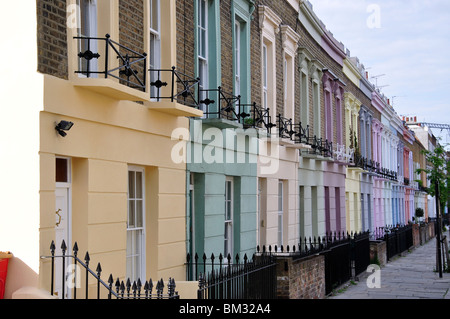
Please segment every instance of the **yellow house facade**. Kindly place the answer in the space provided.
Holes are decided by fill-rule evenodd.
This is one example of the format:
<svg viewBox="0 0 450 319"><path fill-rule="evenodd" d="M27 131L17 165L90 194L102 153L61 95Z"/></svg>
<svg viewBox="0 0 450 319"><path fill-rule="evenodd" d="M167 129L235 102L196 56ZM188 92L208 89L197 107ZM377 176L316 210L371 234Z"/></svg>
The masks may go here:
<svg viewBox="0 0 450 319"><path fill-rule="evenodd" d="M50 291L51 261L39 256L50 256L50 243L55 242L57 255L62 255L61 244L63 239L67 246L66 254L72 254L73 244L78 243L80 259L88 250L92 269L101 262L105 282L110 273L116 279L181 278L185 277L186 235L186 163L172 160L173 149L180 144L180 138L173 133L178 129L189 129L189 117L202 117L202 111L178 102L175 98L162 99L173 94L170 79L176 73L172 66L176 64L176 27L175 0L153 1L66 0L64 7L57 7L56 2L49 2L47 7L40 1L28 11L36 16L34 31L38 35L37 64L33 71L40 87L30 99L36 102L35 117L28 122L34 124L32 149L37 164L34 174L39 183L30 193L39 195L26 212L35 219L30 226L30 238L22 233L21 241L31 241L39 253L29 257L30 269L38 287ZM133 43L132 26L137 28L138 44ZM59 60L56 66L48 62L57 52ZM56 280L54 290L60 294L61 283ZM159 80L167 84L160 87L154 84ZM156 69L165 71L156 76Z"/></svg>
<svg viewBox="0 0 450 319"><path fill-rule="evenodd" d="M347 84L348 91L344 93L345 116L347 125L345 129L346 131L346 147L348 151L350 148L353 153L353 164L358 158L354 156L358 149L359 142L359 113L362 102L354 95L359 88L359 84L361 75L355 65L346 57L343 64L343 71L349 81ZM346 169L345 189L346 195L346 228L348 232L358 232L363 231L362 227L361 206L361 175L362 169L356 165L350 165Z"/></svg>

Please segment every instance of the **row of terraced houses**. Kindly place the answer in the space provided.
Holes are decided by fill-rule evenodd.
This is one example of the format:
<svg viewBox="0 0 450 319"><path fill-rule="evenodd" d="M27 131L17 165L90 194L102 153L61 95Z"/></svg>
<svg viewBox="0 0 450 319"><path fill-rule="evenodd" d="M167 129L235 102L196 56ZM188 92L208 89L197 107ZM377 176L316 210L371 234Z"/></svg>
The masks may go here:
<svg viewBox="0 0 450 319"><path fill-rule="evenodd" d="M370 82L370 76L359 59L337 40L316 15L309 1L276 0L38 0L16 12L14 3L8 4L14 23L17 56L10 70L14 79L2 87L8 123L3 124L16 141L1 147L6 150L1 167L6 168L2 204L0 249L13 251L7 282L7 296L22 286L30 285L50 291L50 260L52 240L56 245L56 255L61 254L60 242L64 241L70 254L75 243L108 273L124 278L176 278L180 294L197 285L186 278L186 255L253 255L257 246L295 246L302 238L319 237L329 233L375 231L381 227L413 222L416 207L424 208L426 218L435 216L433 199L425 192L426 176L416 174L416 169L428 167L422 149L432 150L436 142L432 134L419 127L410 129L380 90ZM56 279L55 290L61 296L64 285Z"/></svg>

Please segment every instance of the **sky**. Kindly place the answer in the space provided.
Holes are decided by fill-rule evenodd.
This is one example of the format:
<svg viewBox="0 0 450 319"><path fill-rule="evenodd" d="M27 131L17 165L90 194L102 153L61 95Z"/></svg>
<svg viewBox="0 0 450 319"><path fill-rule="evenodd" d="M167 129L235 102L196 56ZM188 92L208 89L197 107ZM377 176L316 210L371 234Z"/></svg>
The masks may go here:
<svg viewBox="0 0 450 319"><path fill-rule="evenodd" d="M310 0L316 14L338 41L343 43L353 56L357 56L369 73L370 81L379 86L381 91L391 102L399 115L417 116L418 121L424 122L450 125L450 65L449 61L450 43L450 0ZM431 129L435 136L442 136L441 144L450 143L450 134L447 130Z"/></svg>

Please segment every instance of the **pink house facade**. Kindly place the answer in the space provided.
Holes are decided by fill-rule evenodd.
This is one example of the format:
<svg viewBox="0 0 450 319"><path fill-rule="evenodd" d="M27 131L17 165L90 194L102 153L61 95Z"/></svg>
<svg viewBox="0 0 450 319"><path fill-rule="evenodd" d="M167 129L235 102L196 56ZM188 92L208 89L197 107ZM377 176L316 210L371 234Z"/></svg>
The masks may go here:
<svg viewBox="0 0 450 319"><path fill-rule="evenodd" d="M323 166L325 209L325 230L328 232L346 232L346 189L345 191L346 170L347 166L344 162L334 161L324 161ZM337 144L343 145L344 141L344 103L345 83L335 74L329 69L324 69L322 80L323 87L325 120L324 126L325 130L325 139L333 144L333 150ZM336 40L324 27L321 46L327 53L332 60L342 69L345 56L344 45Z"/></svg>
<svg viewBox="0 0 450 319"><path fill-rule="evenodd" d="M375 176L373 180L374 213L373 216L374 219L373 224L375 228L381 227L385 226L384 209L383 200L384 202L383 193L383 180L380 176ZM381 138L384 127L379 120L374 118L372 121L372 133L373 157L374 165L378 168L380 167L382 158L381 157L382 153L381 142Z"/></svg>
<svg viewBox="0 0 450 319"><path fill-rule="evenodd" d="M413 186L414 177L413 162L413 154L411 149L406 145L404 146L403 153L404 179L405 191L405 212L404 210L405 218L405 222L411 221L415 214L414 210L414 202L415 190ZM406 143L412 145L414 141L414 137L412 133L406 128L405 128L403 132L403 137Z"/></svg>

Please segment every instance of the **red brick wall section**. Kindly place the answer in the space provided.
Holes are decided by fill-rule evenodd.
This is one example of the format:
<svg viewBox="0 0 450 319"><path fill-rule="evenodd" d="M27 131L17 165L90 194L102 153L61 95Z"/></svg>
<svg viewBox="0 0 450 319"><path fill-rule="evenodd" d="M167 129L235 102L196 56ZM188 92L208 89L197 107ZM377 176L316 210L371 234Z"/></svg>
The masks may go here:
<svg viewBox="0 0 450 319"><path fill-rule="evenodd" d="M66 0L36 0L37 10L37 25L38 71L42 73L52 75L64 79L68 79L68 66L67 43L66 14ZM30 41L33 41L32 35L30 35Z"/></svg>
<svg viewBox="0 0 450 319"><path fill-rule="evenodd" d="M119 0L119 43L130 49L139 53L143 53L147 51L144 47L144 0ZM132 69L136 70L139 78L148 70L144 70L144 63L133 64ZM120 49L122 55L128 54L133 55L132 53L126 50ZM138 82L131 76L130 81L137 84ZM111 39L116 41L116 39Z"/></svg>
<svg viewBox="0 0 450 319"><path fill-rule="evenodd" d="M377 259L380 264L380 266L385 266L387 262L387 253L386 242L384 241L371 241L370 244L370 260L373 264Z"/></svg>
<svg viewBox="0 0 450 319"><path fill-rule="evenodd" d="M298 260L294 260L291 258L277 258L277 277L278 299L325 299L325 265L324 256L320 255Z"/></svg>

